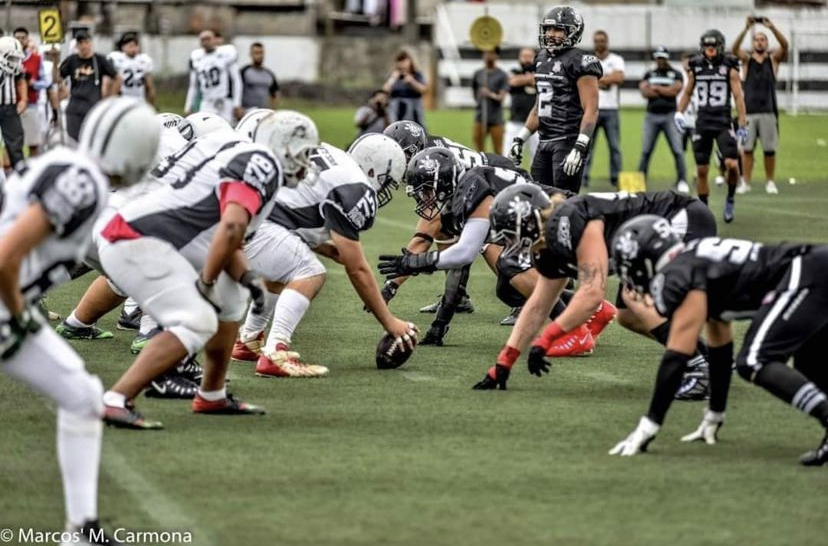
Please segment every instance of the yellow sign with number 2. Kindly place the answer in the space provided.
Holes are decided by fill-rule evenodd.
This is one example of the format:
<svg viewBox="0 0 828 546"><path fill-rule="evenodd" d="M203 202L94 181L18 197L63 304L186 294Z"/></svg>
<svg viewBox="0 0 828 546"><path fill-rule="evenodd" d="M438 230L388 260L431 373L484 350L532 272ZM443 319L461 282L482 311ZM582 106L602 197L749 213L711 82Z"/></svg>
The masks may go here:
<svg viewBox="0 0 828 546"><path fill-rule="evenodd" d="M51 44L61 43L64 38L63 26L61 20L60 11L57 9L45 9L38 12L39 30L42 43Z"/></svg>

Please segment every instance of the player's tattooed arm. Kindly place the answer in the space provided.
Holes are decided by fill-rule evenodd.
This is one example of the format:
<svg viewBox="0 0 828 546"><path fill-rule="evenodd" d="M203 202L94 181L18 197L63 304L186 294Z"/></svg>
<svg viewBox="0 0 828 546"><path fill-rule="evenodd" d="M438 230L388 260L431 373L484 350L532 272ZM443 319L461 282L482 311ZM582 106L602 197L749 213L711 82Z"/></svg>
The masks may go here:
<svg viewBox="0 0 828 546"><path fill-rule="evenodd" d="M579 284L575 294L564 311L556 320L563 331L567 332L586 322L596 310L601 303L605 294L609 260L606 246L603 235L603 220L592 220L586 225L577 248L578 278Z"/></svg>

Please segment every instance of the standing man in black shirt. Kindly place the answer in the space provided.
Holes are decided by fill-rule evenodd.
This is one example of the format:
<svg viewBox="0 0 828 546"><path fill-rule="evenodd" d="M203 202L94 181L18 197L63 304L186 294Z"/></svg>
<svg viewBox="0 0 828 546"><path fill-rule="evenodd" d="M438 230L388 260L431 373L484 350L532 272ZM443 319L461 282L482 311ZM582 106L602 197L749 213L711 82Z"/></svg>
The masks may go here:
<svg viewBox="0 0 828 546"><path fill-rule="evenodd" d="M81 125L87 114L101 99L111 95L117 87L118 73L108 59L103 55L94 52L90 34L85 30L80 30L75 36L78 52L69 56L59 66L59 76L54 79L62 84L67 77L71 83L70 97L66 112L66 122L67 132L70 137L77 141ZM53 104L53 108L59 108L58 104Z"/></svg>
<svg viewBox="0 0 828 546"><path fill-rule="evenodd" d="M503 145L504 124L502 103L506 96L508 88L508 75L496 65L500 52L499 46L493 50L483 52L484 67L474 72L472 80L472 88L476 102L475 113L475 120L473 128L473 139L477 150L481 152L485 151L485 142L487 134L491 136L494 153L498 154L502 153Z"/></svg>
<svg viewBox="0 0 828 546"><path fill-rule="evenodd" d="M598 80L604 73L596 56L575 48L582 38L584 25L581 13L569 6L556 6L549 11L539 25L539 43L541 50L535 60L537 97L535 104L518 136L512 142L510 155L517 164L521 161L523 144L535 131L539 131L540 143L531 168L532 177L541 183L577 193L580 188L584 164L598 117Z"/></svg>
<svg viewBox="0 0 828 546"><path fill-rule="evenodd" d="M505 136L505 142L511 143L523 127L535 103L536 96L535 81L535 68L534 61L536 54L535 50L529 47L520 49L518 57L519 67L512 69L509 81L509 92L511 96L510 121L506 123ZM529 148L530 155L529 160L533 160L538 143L538 137L536 132L523 144Z"/></svg>
<svg viewBox="0 0 828 546"><path fill-rule="evenodd" d="M28 88L22 64L25 53L19 41L12 36L0 37L0 128L9 158L10 165L13 169L17 163L23 160L24 131L20 118L21 113L25 112L27 105ZM0 165L0 180L4 179L2 175L2 165Z"/></svg>
<svg viewBox="0 0 828 546"><path fill-rule="evenodd" d="M674 157L677 176L676 189L682 193L689 193L689 187L686 181L686 169L680 133L673 123L673 118L676 108L676 98L683 86L683 78L680 71L672 67L669 62L669 52L664 46L660 46L653 52L653 58L656 62L656 68L645 73L639 85L640 92L648 101L642 136L642 153L638 169L646 178L651 154L660 133L664 133Z"/></svg>
<svg viewBox="0 0 828 546"><path fill-rule="evenodd" d="M739 177L737 137L743 142L747 135L744 98L738 68L738 59L725 54L725 37L719 30L711 29L702 34L700 41L700 53L689 60L688 82L674 117L677 128L682 131L687 127L687 120L684 114L695 92L697 103L697 115L693 140L693 148L697 169L697 190L699 198L707 204L709 192L708 177L710 157L714 140L724 160L728 190L723 216L726 223L734 221L735 192ZM735 102L738 118L738 129L734 132L731 115L731 93Z"/></svg>
<svg viewBox="0 0 828 546"><path fill-rule="evenodd" d="M732 53L739 58L742 63L744 72L744 88L748 127L748 133L743 149L743 172L744 186L740 193L749 191L754 161L753 152L757 138L762 142L766 180L766 193L777 194L778 190L773 179L775 174L775 153L778 142L778 113L776 91L776 77L780 63L787 59L788 43L784 36L767 17L748 16L746 21L746 25L734 42ZM780 48L772 50L768 49L768 36L762 32L754 32L752 50L741 50L742 42L746 34L755 24L762 24L772 32L779 43Z"/></svg>

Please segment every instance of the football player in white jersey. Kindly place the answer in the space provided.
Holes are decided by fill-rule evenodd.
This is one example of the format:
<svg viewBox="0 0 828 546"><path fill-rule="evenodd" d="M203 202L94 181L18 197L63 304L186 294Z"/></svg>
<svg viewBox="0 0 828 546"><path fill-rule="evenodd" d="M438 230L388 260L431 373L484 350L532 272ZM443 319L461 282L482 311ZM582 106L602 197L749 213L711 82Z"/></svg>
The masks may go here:
<svg viewBox="0 0 828 546"><path fill-rule="evenodd" d="M265 410L239 401L225 391L225 376L240 320L245 314L248 290L256 306L264 305L264 282L250 269L241 244L251 237L272 209L276 192L283 183L294 186L310 166L310 154L319 144L316 125L301 113L284 110L273 114L258 127L253 143L239 137L228 140L225 133L217 132L194 140L157 166L154 173L165 185L123 206L96 238L104 270L121 291L135 298L142 309L166 328L151 339L130 368L104 396L105 420L112 425L134 429L161 428L161 423L148 421L133 408L132 399L154 378L174 367L181 359L205 348L206 363L201 385L192 404L193 412L209 414L262 414Z"/></svg>
<svg viewBox="0 0 828 546"><path fill-rule="evenodd" d="M156 96L153 78L154 64L152 58L141 52L137 34L133 32L126 32L120 40L120 51L113 51L107 56L120 76L118 92L123 96L144 100L155 106Z"/></svg>
<svg viewBox="0 0 828 546"><path fill-rule="evenodd" d="M392 139L379 134L368 134L355 141L348 153L324 143L311 158L316 170L311 183L302 182L295 188L281 191L271 214L245 249L252 267L267 280L269 289L279 296L269 296L265 312L250 311L233 353L236 360L256 361L256 375L263 377L317 377L328 375L327 367L304 364L298 354L290 350L291 337L325 280L326 270L313 251L329 256L343 265L357 294L387 332L412 346L416 341L417 329L414 324L396 318L388 309L367 263L359 234L373 226L377 208L390 202L392 189L400 183L405 169L404 152ZM265 345L263 331L272 315L274 319Z"/></svg>
<svg viewBox="0 0 828 546"><path fill-rule="evenodd" d="M91 110L80 131L78 149L54 148L31 162L12 176L5 188L5 202L0 218L0 371L28 385L58 405L57 428L58 459L63 479L67 530L79 538L71 544L114 544L118 542L100 534L97 511L97 486L102 436L103 390L100 380L86 372L82 360L67 343L48 327L33 305L51 287L69 278L69 268L83 258L97 216L106 205L110 186L125 186L138 181L153 161L158 143L158 128L152 121L153 112L148 106L128 99L104 99Z"/></svg>
<svg viewBox="0 0 828 546"><path fill-rule="evenodd" d="M185 116L197 111L217 114L231 124L244 114L241 105L242 85L238 63L238 53L234 45L218 45L216 35L212 30L203 30L199 36L201 47L192 52L189 63L189 85L185 105ZM201 99L196 109L196 96Z"/></svg>

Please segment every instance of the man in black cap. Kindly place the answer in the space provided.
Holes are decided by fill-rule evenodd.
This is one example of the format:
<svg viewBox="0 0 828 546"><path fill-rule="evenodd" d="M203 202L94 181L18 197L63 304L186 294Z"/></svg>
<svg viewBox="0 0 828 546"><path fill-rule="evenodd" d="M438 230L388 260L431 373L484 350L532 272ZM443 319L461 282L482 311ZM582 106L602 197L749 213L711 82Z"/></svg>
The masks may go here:
<svg viewBox="0 0 828 546"><path fill-rule="evenodd" d="M676 98L683 86L683 77L680 71L669 64L669 51L663 46L659 46L652 55L657 67L645 73L639 84L640 93L648 100L642 138L642 153L639 164L638 170L647 175L650 158L660 132L664 133L674 157L677 176L676 189L683 193L689 193L689 187L686 181L686 169L680 134L672 119L676 110Z"/></svg>
<svg viewBox="0 0 828 546"><path fill-rule="evenodd" d="M78 52L69 56L59 66L59 76L55 79L63 85L67 77L71 83L70 99L66 111L66 121L67 133L72 139L77 140L82 122L91 108L104 97L109 96L117 87L116 83L118 76L116 70L105 56L94 52L90 34L87 30L81 29L74 36ZM58 108L58 104L53 104L53 108Z"/></svg>

